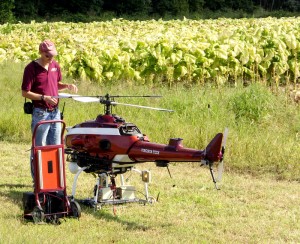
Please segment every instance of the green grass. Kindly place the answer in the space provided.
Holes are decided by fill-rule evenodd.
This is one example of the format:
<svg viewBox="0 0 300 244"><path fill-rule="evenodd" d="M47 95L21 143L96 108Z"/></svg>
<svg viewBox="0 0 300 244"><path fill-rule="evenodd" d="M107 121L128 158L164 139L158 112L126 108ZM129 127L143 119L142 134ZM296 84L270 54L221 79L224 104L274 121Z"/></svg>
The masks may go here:
<svg viewBox="0 0 300 244"><path fill-rule="evenodd" d="M285 89L277 88L272 90L264 86L255 84L247 87L224 87L196 86L188 87L178 84L171 87L140 86L136 87L125 82L109 87L101 87L92 83L75 81L79 87L79 94L90 95L104 95L108 93L112 95L141 95L158 94L164 96L160 98L121 98L116 100L119 102L174 109L175 113L168 113L122 106L113 107L113 112L123 117L126 121L135 123L143 133L147 135L152 142L163 143L168 143L169 138L180 137L186 147L203 149L215 134L223 131L225 127L229 127L229 135L226 156L227 167L234 172L245 172L255 175L263 175L268 174L277 179L295 180L300 181L300 172L299 159L300 149L299 145L300 121L299 106L292 102ZM31 135L30 126L31 116L23 113L24 98L21 97L21 83L24 64L7 63L1 66L2 74L0 80L1 87L0 92L2 103L0 110L0 141L31 144ZM78 123L95 118L99 114L103 113L103 107L97 103L81 103L71 100L61 100L61 107L65 101L65 119L67 126L72 126ZM65 82L73 82L71 79Z"/></svg>
<svg viewBox="0 0 300 244"><path fill-rule="evenodd" d="M245 174L239 174L227 171L224 176L220 191L215 190L208 170L191 163L169 165L173 178L169 178L167 170L155 167L151 162L136 167L151 170L153 182L149 185L150 194L156 198L159 193L159 201L152 205L129 204L116 207L116 216L111 206L106 206L96 212L92 209L82 206L82 216L80 220L69 218L62 220L62 225L36 225L22 219L22 192L32 191L32 185L29 171L28 154L28 145L0 142L0 160L2 167L2 174L0 180L0 238L2 243L85 243L89 242L106 243L296 243L300 242L300 224L299 219L300 211L299 206L300 202L299 183L286 181L277 181L268 177L255 177ZM85 174L80 175L77 188L76 197L80 199L91 197L95 180L92 175ZM129 177L129 184L133 185L141 192L143 188L142 183L136 174L128 172L125 178ZM70 195L74 175L67 171L67 190ZM141 193L136 195L142 197Z"/></svg>
<svg viewBox="0 0 300 244"><path fill-rule="evenodd" d="M290 101L285 91L278 89L271 92L267 87L252 85L245 88L218 87L186 87L179 85L172 87L134 87L125 83L109 87L100 87L93 84L79 83L80 94L91 95L103 95L107 93L115 95L127 95L160 94L164 97L160 99L118 99L119 102L130 103L174 109L175 113L166 113L118 106L113 111L134 123L154 142L167 143L170 137L183 137L185 146L202 149L216 133L229 126L229 133L225 162L225 173L220 192L215 190L208 170L191 163L181 163L171 164L170 168L173 178L169 178L167 170L155 167L153 163L138 165L138 169L151 169L153 181L150 185L150 194L155 197L159 196L159 201L152 205L127 204L117 207L116 217L110 206L95 212L91 209L83 207L80 221L68 218L58 226L48 225L35 225L22 219L22 192L32 191L32 183L29 170L30 126L30 116L24 114L22 108L24 100L21 96L20 88L24 64L7 63L1 66L0 93L2 104L0 111L0 161L2 168L0 183L0 240L4 243L49 243L53 242L74 243L98 242L105 243L258 243L300 243L299 206L300 202L299 187L299 134L300 128L299 107ZM65 109L65 119L68 126L90 119L94 119L104 109L98 104L83 104L67 99ZM91 174L82 174L79 179L76 196L80 199L92 196L95 180ZM139 191L143 191L143 186L136 175L127 173L131 183ZM67 189L70 194L73 179L73 175L67 170Z"/></svg>

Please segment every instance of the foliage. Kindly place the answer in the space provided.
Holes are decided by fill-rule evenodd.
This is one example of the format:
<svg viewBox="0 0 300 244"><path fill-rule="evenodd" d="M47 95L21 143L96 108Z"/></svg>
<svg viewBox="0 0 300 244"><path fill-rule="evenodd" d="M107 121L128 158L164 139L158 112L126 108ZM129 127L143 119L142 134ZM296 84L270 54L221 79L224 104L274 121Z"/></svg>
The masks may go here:
<svg viewBox="0 0 300 244"><path fill-rule="evenodd" d="M42 39L50 39L55 42L59 53L58 60L67 76L84 80L93 80L99 83L118 83L119 81L140 84L164 83L170 86L176 83L185 83L196 84L213 83L220 86L226 83L235 83L239 80L246 82L258 82L278 85L289 83L297 83L299 75L299 50L300 18L267 18L263 19L245 19L235 20L229 19L207 20L175 20L165 21L161 20L139 21L130 21L121 19L105 22L79 23L49 22L25 24L6 24L0 26L0 62L7 60L27 62L38 57L38 46Z"/></svg>
<svg viewBox="0 0 300 244"><path fill-rule="evenodd" d="M279 9L288 10L298 11L300 10L299 6L300 2L299 0L274 0L270 1L266 0L255 0L254 3L267 10L281 10Z"/></svg>
<svg viewBox="0 0 300 244"><path fill-rule="evenodd" d="M14 0L1 0L0 5L0 24L8 23L12 23L14 20L13 10L14 8Z"/></svg>
<svg viewBox="0 0 300 244"><path fill-rule="evenodd" d="M188 16L190 11L192 7L195 7L199 9L197 10L202 10L202 7L201 2L197 1L179 0L180 1L172 0L162 0L164 1L157 0L153 0L152 3L152 13L157 13L161 16L163 17L169 14L173 16ZM193 12L196 10L194 9L191 11Z"/></svg>
<svg viewBox="0 0 300 244"><path fill-rule="evenodd" d="M257 122L261 122L268 115L272 114L274 112L272 111L273 107L275 98L273 94L265 87L257 85L252 85L234 94L229 103L230 107L233 111L238 123L240 119L241 120L249 120L250 123Z"/></svg>
<svg viewBox="0 0 300 244"><path fill-rule="evenodd" d="M236 1L232 0L228 1L222 0L141 0L129 0L125 1L113 0L95 0L91 1L85 0L48 0L44 1L30 0L17 0L13 1L9 0L14 8L13 13L15 17L23 19L51 19L54 15L57 20L57 16L66 17L65 13L71 14L82 14L88 16L92 15L97 16L107 12L113 12L115 16L124 17L125 15L130 16L136 16L137 14L140 16L158 16L163 17L169 14L175 17L187 17L191 14L196 13L200 15L203 10L208 11L220 12L225 10L240 11L253 14L256 8L261 8L266 11L276 11L280 10L296 12L300 10L299 8L300 4L299 0L275 0L271 1L245 0Z"/></svg>
<svg viewBox="0 0 300 244"><path fill-rule="evenodd" d="M192 13L200 13L203 9L203 5L204 7L205 0L190 0L188 1L189 7L189 12Z"/></svg>
<svg viewBox="0 0 300 244"><path fill-rule="evenodd" d="M135 0L121 1L116 0L112 1L104 1L103 8L102 12L107 10L115 12L118 16L127 15L134 15L136 14L143 15L147 16L150 10L150 1L146 0Z"/></svg>

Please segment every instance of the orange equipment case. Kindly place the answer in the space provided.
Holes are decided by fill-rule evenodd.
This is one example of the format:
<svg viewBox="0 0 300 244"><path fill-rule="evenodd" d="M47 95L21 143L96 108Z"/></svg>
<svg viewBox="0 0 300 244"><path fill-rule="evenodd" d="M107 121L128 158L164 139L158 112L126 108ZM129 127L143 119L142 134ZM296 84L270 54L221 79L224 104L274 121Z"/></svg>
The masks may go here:
<svg viewBox="0 0 300 244"><path fill-rule="evenodd" d="M65 122L61 120L51 120L47 121L40 121L34 129L32 139L32 148L34 171L34 193L29 192L23 193L24 218L32 218L34 222L51 221L57 221L59 217L73 216L79 218L81 214L80 206L73 198L70 202L66 192L65 167L64 147L63 140L64 140L63 136L65 128ZM61 144L55 145L36 146L35 139L38 127L48 123L62 123Z"/></svg>

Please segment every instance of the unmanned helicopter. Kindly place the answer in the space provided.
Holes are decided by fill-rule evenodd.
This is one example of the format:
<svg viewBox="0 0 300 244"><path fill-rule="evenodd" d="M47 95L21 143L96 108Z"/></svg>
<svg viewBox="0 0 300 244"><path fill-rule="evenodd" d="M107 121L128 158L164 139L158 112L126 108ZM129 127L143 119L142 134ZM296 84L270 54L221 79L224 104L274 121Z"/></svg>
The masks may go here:
<svg viewBox="0 0 300 244"><path fill-rule="evenodd" d="M182 138L171 138L168 144L162 144L151 142L146 135L142 133L138 127L133 123L127 122L121 117L112 113L113 106L122 105L150 109L167 112L174 112L173 110L116 102L115 99L125 97L162 97L160 96L114 96L107 94L104 96L87 96L73 95L65 93L60 93L58 98L71 98L80 102L97 102L104 105L104 112L96 117L96 119L86 121L75 125L67 129L65 137L65 152L68 156L67 160L71 162L69 168L72 173L76 174L73 185L72 192L72 198L75 195L77 180L80 173L83 172L97 174L99 177L95 186L94 193L93 203L96 204L100 202L109 201L116 203L117 200L122 201L135 201L134 191L134 187L125 186L121 177L121 187L116 187L115 178L118 174L121 176L128 171L134 170L141 174L145 187L146 202L152 202L153 198L149 197L147 185L151 179L150 171L140 171L134 168L136 164L148 162L153 162L159 167L166 167L170 173L168 166L172 162L198 162L209 167L212 179L217 189L217 181L221 180L223 169L223 162L228 129L226 128L224 133L217 133L213 139L209 142L205 149L201 150L183 147ZM217 164L218 170L218 174L216 178L213 169L213 164Z"/></svg>

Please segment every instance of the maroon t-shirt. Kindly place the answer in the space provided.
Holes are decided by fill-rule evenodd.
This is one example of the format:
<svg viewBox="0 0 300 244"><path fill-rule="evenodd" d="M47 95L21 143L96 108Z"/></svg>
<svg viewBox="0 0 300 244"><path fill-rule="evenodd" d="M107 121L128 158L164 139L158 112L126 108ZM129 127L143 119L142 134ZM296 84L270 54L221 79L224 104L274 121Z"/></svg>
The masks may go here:
<svg viewBox="0 0 300 244"><path fill-rule="evenodd" d="M50 96L58 96L58 82L62 80L61 70L59 65L56 61L52 60L52 61L49 65L48 70L47 70L35 61L33 61L26 66L23 75L22 90L31 91L38 94ZM44 101L40 100L33 100L34 107L45 108L50 108L48 109L54 108L49 104Z"/></svg>

